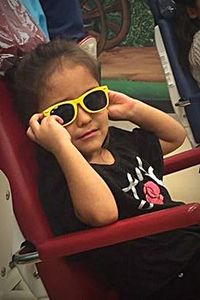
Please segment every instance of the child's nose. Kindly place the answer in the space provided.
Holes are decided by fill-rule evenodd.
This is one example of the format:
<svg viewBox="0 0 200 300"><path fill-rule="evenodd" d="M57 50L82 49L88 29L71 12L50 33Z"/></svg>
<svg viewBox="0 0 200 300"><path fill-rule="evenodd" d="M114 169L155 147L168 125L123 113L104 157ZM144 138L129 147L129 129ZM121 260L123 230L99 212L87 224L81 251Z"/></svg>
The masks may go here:
<svg viewBox="0 0 200 300"><path fill-rule="evenodd" d="M80 128L81 127L88 124L92 119L91 114L85 111L82 107L78 106L77 123L77 124Z"/></svg>

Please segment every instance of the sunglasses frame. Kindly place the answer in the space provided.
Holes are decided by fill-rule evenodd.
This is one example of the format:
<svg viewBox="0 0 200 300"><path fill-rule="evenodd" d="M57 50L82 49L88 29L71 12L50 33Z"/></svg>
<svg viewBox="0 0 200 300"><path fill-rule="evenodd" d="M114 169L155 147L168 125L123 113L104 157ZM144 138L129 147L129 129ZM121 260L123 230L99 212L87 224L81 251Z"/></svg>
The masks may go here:
<svg viewBox="0 0 200 300"><path fill-rule="evenodd" d="M51 114L52 110L56 109L60 106L67 104L71 104L73 106L74 112L74 117L68 122L62 125L65 126L66 126L72 123L77 117L78 111L78 107L77 109L78 103L86 112L91 113L97 113L102 111L108 107L109 103L108 91L108 87L105 85L103 86L99 86L92 89L83 94L82 95L75 99L69 100L64 100L53 105L47 108L42 112L44 117L49 117ZM105 106L99 110L93 111L89 109L85 106L84 101L85 97L94 92L96 92L97 91L103 91L106 97L107 102Z"/></svg>

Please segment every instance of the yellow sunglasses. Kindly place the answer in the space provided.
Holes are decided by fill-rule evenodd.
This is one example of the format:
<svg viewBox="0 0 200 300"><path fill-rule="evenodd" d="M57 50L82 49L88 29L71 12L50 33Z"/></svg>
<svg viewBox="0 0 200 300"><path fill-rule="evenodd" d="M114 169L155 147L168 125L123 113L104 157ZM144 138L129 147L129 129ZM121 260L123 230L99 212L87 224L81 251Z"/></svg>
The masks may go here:
<svg viewBox="0 0 200 300"><path fill-rule="evenodd" d="M71 123L76 119L78 112L77 105L79 104L86 112L91 113L96 113L100 112L106 108L108 108L107 107L109 103L108 91L108 87L106 86L98 86L88 91L79 97L75 99L71 100L65 100L55 104L49 107L42 112L45 117L47 117L51 115L56 115L62 118L64 122L63 126L69 125Z"/></svg>

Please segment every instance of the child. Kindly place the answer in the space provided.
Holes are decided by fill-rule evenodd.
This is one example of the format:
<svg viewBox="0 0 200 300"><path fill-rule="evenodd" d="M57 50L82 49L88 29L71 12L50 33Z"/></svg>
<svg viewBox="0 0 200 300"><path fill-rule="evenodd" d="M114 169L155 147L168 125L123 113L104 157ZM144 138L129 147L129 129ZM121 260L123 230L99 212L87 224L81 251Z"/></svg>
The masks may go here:
<svg viewBox="0 0 200 300"><path fill-rule="evenodd" d="M182 65L191 71L192 75L197 82L200 87L200 18L199 20L200 14L200 0L175 0L176 4L176 13L174 19L176 33L178 41L180 57L180 61Z"/></svg>
<svg viewBox="0 0 200 300"><path fill-rule="evenodd" d="M182 204L172 201L162 181L163 155L179 147L185 139L185 131L175 120L166 114L139 101L117 92L111 91L105 86L99 86L99 75L97 62L75 44L61 40L55 40L38 47L19 62L13 75L12 86L19 110L25 122L30 119L27 134L30 139L41 146L39 153L40 170L39 191L43 206L54 234L58 235L87 228L106 225L127 217L134 216ZM199 299L200 247L200 226L192 226L188 228L176 230L89 252L81 257L87 259L108 280L118 288L122 300L132 299L183 299ZM128 120L139 126L131 132L108 126L108 118L116 120Z"/></svg>

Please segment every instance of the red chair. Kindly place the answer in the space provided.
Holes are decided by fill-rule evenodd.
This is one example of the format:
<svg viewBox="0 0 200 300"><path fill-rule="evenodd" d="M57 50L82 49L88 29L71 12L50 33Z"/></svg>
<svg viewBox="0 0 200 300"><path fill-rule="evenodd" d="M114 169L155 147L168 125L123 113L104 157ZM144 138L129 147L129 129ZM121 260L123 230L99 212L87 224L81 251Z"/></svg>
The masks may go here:
<svg viewBox="0 0 200 300"><path fill-rule="evenodd" d="M35 158L34 147L25 135L25 131L18 119L8 90L3 78L0 83L0 180L3 176L6 185L4 198L0 201L10 205L11 209L13 204L14 215L9 218L5 214L4 219L8 221L15 216L19 227L24 239L33 244L36 250L32 253L20 253L15 255L12 260L13 249L9 250L8 256L10 261L5 264L5 268L2 268L1 261L2 251L0 257L1 276L5 270L5 276L0 279L0 290L4 289L5 294L5 280L9 281L9 274L16 266L36 298L40 298L41 292L36 287L40 277L43 284L50 299L55 300L81 300L85 299L90 300L109 300L118 299L116 291L111 287L107 286L100 281L96 275L89 272L80 262L72 261L67 263L64 259L65 256L137 238L194 224L200 222L200 204L189 204L119 221L113 224L101 228L97 228L65 235L58 237L53 236L41 207L37 191L37 163ZM175 157L166 159L166 174L188 167L195 165L200 163L200 148L196 148ZM35 269L34 262L36 262L37 269ZM22 297L18 299L30 299ZM8 190L11 189L11 196ZM21 265L26 262L29 263ZM12 194L12 206L11 200Z"/></svg>

